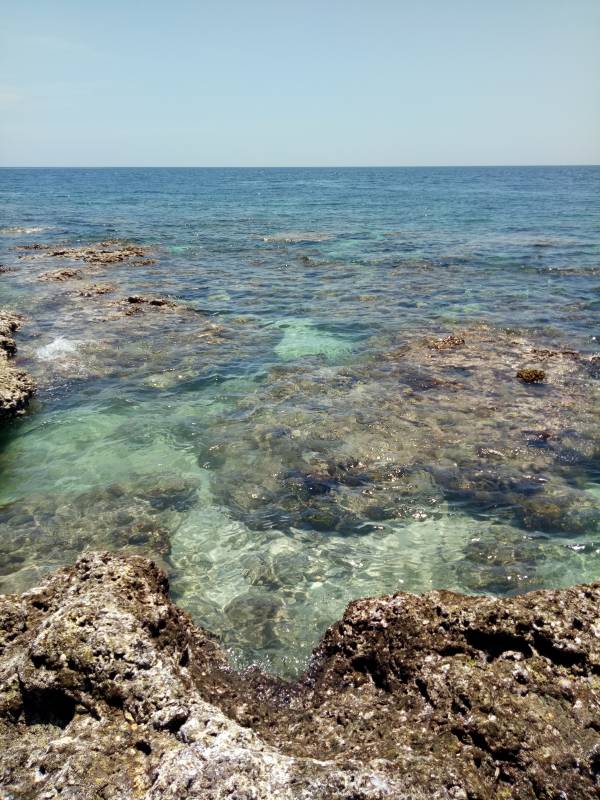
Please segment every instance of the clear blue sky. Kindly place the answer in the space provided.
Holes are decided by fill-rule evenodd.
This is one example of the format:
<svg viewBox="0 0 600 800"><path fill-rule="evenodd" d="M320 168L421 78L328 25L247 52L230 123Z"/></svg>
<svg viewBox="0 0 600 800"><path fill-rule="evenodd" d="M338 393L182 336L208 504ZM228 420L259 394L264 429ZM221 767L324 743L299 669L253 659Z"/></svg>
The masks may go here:
<svg viewBox="0 0 600 800"><path fill-rule="evenodd" d="M194 0L0 0L0 165L403 165L600 163L600 0Z"/></svg>

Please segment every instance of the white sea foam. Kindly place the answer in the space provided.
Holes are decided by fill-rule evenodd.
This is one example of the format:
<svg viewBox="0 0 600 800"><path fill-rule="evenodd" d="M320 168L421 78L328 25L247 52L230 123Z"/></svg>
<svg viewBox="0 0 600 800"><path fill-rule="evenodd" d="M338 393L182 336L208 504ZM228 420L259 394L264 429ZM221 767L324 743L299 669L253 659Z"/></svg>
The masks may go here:
<svg viewBox="0 0 600 800"><path fill-rule="evenodd" d="M17 226L13 227L6 227L0 228L0 235L7 236L14 236L32 234L38 233L51 229L48 227L43 227L39 226L33 227L20 227Z"/></svg>
<svg viewBox="0 0 600 800"><path fill-rule="evenodd" d="M76 353L81 342L76 340L71 340L61 336L53 340L45 346L39 348L36 352L37 357L41 360L48 361L60 360L66 356L71 356Z"/></svg>

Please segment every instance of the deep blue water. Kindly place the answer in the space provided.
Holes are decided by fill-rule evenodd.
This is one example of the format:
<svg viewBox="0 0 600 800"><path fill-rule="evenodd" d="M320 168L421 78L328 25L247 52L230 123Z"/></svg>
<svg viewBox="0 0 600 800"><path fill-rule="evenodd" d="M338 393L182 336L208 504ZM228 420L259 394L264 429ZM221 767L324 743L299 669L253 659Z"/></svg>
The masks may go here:
<svg viewBox="0 0 600 800"><path fill-rule="evenodd" d="M171 575L174 596L201 622L222 636L242 664L256 659L282 672L297 670L321 632L353 597L404 588L419 591L435 587L503 593L598 578L600 538L598 351L600 308L600 167L494 168L206 169L0 169L0 262L11 270L0 275L3 304L27 316L19 337L19 359L40 383L32 413L4 431L0 461L0 586L6 591L21 589L90 546L156 554ZM95 267L19 245L81 246L111 239L147 245L157 263ZM154 310L127 318L116 301L132 293L181 300L184 310ZM83 268L83 278L67 281L39 281L40 273L65 266ZM521 366L543 367L548 377L540 386L524 386L514 375ZM115 290L86 300L77 293L82 283L111 283ZM465 343L438 351L430 342L451 335Z"/></svg>

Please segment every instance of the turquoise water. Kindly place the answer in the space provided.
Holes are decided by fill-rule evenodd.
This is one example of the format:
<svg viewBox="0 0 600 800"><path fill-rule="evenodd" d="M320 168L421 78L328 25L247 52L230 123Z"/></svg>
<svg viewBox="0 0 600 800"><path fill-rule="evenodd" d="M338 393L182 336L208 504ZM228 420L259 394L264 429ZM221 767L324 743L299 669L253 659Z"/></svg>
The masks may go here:
<svg viewBox="0 0 600 800"><path fill-rule="evenodd" d="M600 168L583 168L0 170L0 249L2 304L26 315L18 340L20 361L36 378L40 391L29 415L4 429L0 441L0 591L20 591L38 582L43 574L93 546L152 554L169 572L175 599L224 641L237 664L257 663L287 675L301 670L315 641L351 598L401 589L423 591L434 587L505 594L600 577L600 486L598 321L600 305ZM102 266L17 247L36 243L79 247L109 239L148 245L154 264L137 260ZM147 307L127 316L118 300L131 294L175 299L176 308ZM66 266L83 270L80 280L39 281L40 274ZM547 376L542 384L525 385L515 377L520 367L542 368ZM79 288L94 283L113 285L106 294L82 298Z"/></svg>

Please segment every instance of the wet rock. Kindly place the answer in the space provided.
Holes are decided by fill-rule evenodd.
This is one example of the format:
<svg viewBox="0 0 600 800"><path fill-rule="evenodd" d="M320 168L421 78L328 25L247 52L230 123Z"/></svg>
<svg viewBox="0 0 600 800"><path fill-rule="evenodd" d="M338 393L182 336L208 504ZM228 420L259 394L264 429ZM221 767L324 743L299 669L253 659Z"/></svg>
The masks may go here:
<svg viewBox="0 0 600 800"><path fill-rule="evenodd" d="M593 355L587 363L587 367L590 375L593 379L600 379L600 355Z"/></svg>
<svg viewBox="0 0 600 800"><path fill-rule="evenodd" d="M564 358L573 360L577 360L581 357L579 351L565 349L561 350L556 350L545 348L532 348L530 353L541 360L545 360L549 358Z"/></svg>
<svg viewBox="0 0 600 800"><path fill-rule="evenodd" d="M158 307L174 307L178 304L176 302L165 298L149 298L136 295L131 295L126 298L126 302L133 305L141 305L146 304Z"/></svg>
<svg viewBox="0 0 600 800"><path fill-rule="evenodd" d="M116 291L116 286L105 283L103 284L93 284L84 286L77 292L78 296L89 298L106 294Z"/></svg>
<svg viewBox="0 0 600 800"><path fill-rule="evenodd" d="M600 550L597 542L587 537L586 545L578 541L571 544L562 537L546 534L529 532L514 526L497 523L489 526L481 526L466 544L457 574L460 585L470 592L481 593L493 593L497 595L511 595L542 588L547 585L564 583L565 575L575 574L581 566L581 558L586 560L586 570L590 574L600 574Z"/></svg>
<svg viewBox="0 0 600 800"><path fill-rule="evenodd" d="M116 301L123 308L126 315L130 315L141 312L147 308L176 309L181 309L186 308L181 304L167 298L151 298L138 295L130 295L123 301Z"/></svg>
<svg viewBox="0 0 600 800"><path fill-rule="evenodd" d="M465 343L465 339L461 336L449 335L447 337L432 341L428 345L429 349L440 351L455 349L455 348L463 346Z"/></svg>
<svg viewBox="0 0 600 800"><path fill-rule="evenodd" d="M505 457L503 453L499 450L487 447L479 447L477 450L477 454L481 459L495 461L502 461Z"/></svg>
<svg viewBox="0 0 600 800"><path fill-rule="evenodd" d="M534 497L524 498L519 505L517 514L520 522L525 529L552 532L560 532L573 535L600 532L600 510L587 493L573 490L566 492L542 493Z"/></svg>
<svg viewBox="0 0 600 800"><path fill-rule="evenodd" d="M192 338L199 341L203 344L209 345L222 343L227 335L226 327L213 321L201 312L183 302L164 297L152 297L133 294L123 298L112 301L108 304L114 311L111 316L115 319L135 317L139 322L138 334L143 335L144 331L142 325L143 321L154 330L154 313L165 313L165 323L168 316L180 326L187 342ZM180 374L185 373L185 368L181 367ZM187 329L183 332L184 324Z"/></svg>
<svg viewBox="0 0 600 800"><path fill-rule="evenodd" d="M517 371L516 377L524 383L534 384L532 383L540 383L544 381L547 376L543 370L532 368L523 368Z"/></svg>
<svg viewBox="0 0 600 800"><path fill-rule="evenodd" d="M83 276L83 272L79 269L66 268L44 273L40 276L40 281L55 281L60 282L75 279L81 279Z"/></svg>
<svg viewBox="0 0 600 800"><path fill-rule="evenodd" d="M126 243L118 240L109 240L80 247L58 246L38 243L30 245L18 246L16 250L29 251L34 251L46 258L56 258L80 260L91 265L109 265L127 262L133 265L141 266L155 263L154 259L147 257L152 250L145 246Z"/></svg>
<svg viewBox="0 0 600 800"><path fill-rule="evenodd" d="M166 578L150 561L92 553L22 596L0 597L0 787L8 797L119 798L218 798L295 799L474 798L597 797L599 768L600 642L597 620L600 584L536 593L506 600L432 592L421 597L403 593L351 603L341 621L327 631L306 674L293 685L253 670L240 674L231 670L219 643L170 602ZM265 627L273 610L263 609Z"/></svg>
<svg viewBox="0 0 600 800"><path fill-rule="evenodd" d="M21 324L21 316L0 311L0 422L23 413L34 393L34 383L27 373L15 367L12 361L16 353L14 334Z"/></svg>
<svg viewBox="0 0 600 800"><path fill-rule="evenodd" d="M527 437L527 445L535 447L547 447L550 440L554 438L552 433L547 430L533 430L531 431L524 431L524 433Z"/></svg>

